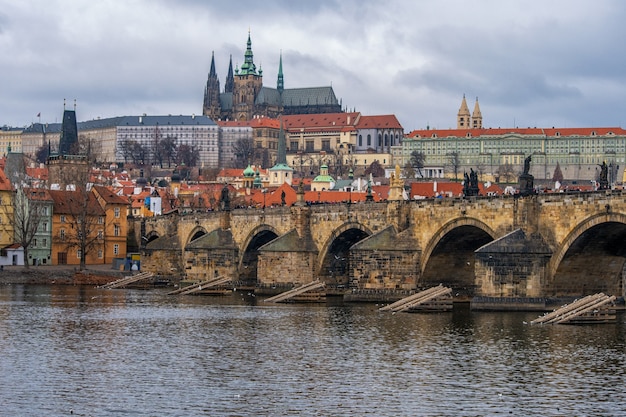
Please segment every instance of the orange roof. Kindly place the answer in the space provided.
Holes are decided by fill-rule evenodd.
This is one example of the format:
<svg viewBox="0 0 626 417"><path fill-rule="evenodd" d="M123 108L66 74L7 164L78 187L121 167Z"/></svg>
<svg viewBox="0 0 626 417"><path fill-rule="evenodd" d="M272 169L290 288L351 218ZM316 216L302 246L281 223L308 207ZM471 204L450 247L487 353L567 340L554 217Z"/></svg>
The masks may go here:
<svg viewBox="0 0 626 417"><path fill-rule="evenodd" d="M0 170L0 191L12 191L12 189L11 184L9 180L6 176L4 172L4 170Z"/></svg>
<svg viewBox="0 0 626 417"><path fill-rule="evenodd" d="M291 115L283 116L282 119L285 129L290 131L303 129L308 130L341 130L347 126L355 126L359 119L360 113L356 112L350 113L335 113L313 114Z"/></svg>
<svg viewBox="0 0 626 417"><path fill-rule="evenodd" d="M402 129L402 127L395 115L379 115L375 116L361 116L357 125L357 128L362 129L384 128L395 129Z"/></svg>

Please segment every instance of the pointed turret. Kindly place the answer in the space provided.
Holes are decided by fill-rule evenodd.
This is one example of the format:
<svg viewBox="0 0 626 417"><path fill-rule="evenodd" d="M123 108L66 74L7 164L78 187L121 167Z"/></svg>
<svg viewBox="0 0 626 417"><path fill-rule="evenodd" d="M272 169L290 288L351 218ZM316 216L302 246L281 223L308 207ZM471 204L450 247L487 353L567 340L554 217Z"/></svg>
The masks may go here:
<svg viewBox="0 0 626 417"><path fill-rule="evenodd" d="M230 56L229 64L228 73L225 84L225 92L228 93L232 93L234 89L234 77L232 61L232 53Z"/></svg>
<svg viewBox="0 0 626 417"><path fill-rule="evenodd" d="M281 50L279 62L279 67L277 83L277 88L278 92L282 94L284 90L284 80L283 76L282 59L282 52Z"/></svg>
<svg viewBox="0 0 626 417"><path fill-rule="evenodd" d="M465 129L470 128L470 112L466 100L465 95L463 95L462 103L457 116L457 129Z"/></svg>
<svg viewBox="0 0 626 417"><path fill-rule="evenodd" d="M477 129L482 129L482 116L479 105L478 98L477 96L474 108L472 115L472 128Z"/></svg>
<svg viewBox="0 0 626 417"><path fill-rule="evenodd" d="M210 69L204 93L203 114L213 119L218 119L220 116L221 110L219 98L220 90L219 80L217 74L215 67L214 51L212 54Z"/></svg>

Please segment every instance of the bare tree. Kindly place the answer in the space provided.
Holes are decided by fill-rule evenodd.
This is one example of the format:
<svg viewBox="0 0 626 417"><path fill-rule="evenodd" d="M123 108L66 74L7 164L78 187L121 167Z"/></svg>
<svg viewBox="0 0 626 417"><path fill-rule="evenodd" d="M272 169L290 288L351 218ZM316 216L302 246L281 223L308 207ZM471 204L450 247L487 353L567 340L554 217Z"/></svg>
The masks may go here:
<svg viewBox="0 0 626 417"><path fill-rule="evenodd" d="M416 170L418 175L422 178L424 177L422 171L424 167L425 160L425 156L423 152L416 151L412 151L410 155L409 164L414 170Z"/></svg>
<svg viewBox="0 0 626 417"><path fill-rule="evenodd" d="M39 163L44 163L47 161L49 154L49 148L48 144L44 144L37 149L35 155L35 160Z"/></svg>
<svg viewBox="0 0 626 417"><path fill-rule="evenodd" d="M100 141L95 140L88 136L83 135L79 135L78 141L77 150L76 154L85 156L88 162L95 165L102 163L104 157L102 149L102 145Z"/></svg>
<svg viewBox="0 0 626 417"><path fill-rule="evenodd" d="M505 183L510 183L514 181L516 176L514 170L513 165L508 162L504 164L499 166L497 172L500 179L501 180L503 179Z"/></svg>
<svg viewBox="0 0 626 417"><path fill-rule="evenodd" d="M180 164L184 163L187 167L193 167L197 165L199 158L199 153L198 149L195 145L191 145L181 144L178 148L176 159L176 163Z"/></svg>
<svg viewBox="0 0 626 417"><path fill-rule="evenodd" d="M173 136L168 135L157 142L153 151L153 161L158 163L161 169L163 167L163 163L167 162L168 169L176 159L177 149L177 138Z"/></svg>
<svg viewBox="0 0 626 417"><path fill-rule="evenodd" d="M384 177L385 175L385 171L384 169L378 160L374 160L370 165L365 171L365 175L369 176L370 174L374 177Z"/></svg>
<svg viewBox="0 0 626 417"><path fill-rule="evenodd" d="M19 244L23 248L24 254L24 268L29 269L29 249L44 223L44 219L48 218L48 212L49 208L45 201L47 195L47 191L43 189L27 189L20 187L16 189L13 200L13 225L15 239L15 243ZM43 196L38 195L43 193Z"/></svg>
<svg viewBox="0 0 626 417"><path fill-rule="evenodd" d="M255 150L254 145L254 140L251 138L240 138L234 143L233 148L233 152L235 156L236 160L237 167L244 168L252 159L254 155Z"/></svg>
<svg viewBox="0 0 626 417"><path fill-rule="evenodd" d="M416 177L416 173L413 167L410 163L407 163L404 168L403 173L404 177L408 179L413 179Z"/></svg>
<svg viewBox="0 0 626 417"><path fill-rule="evenodd" d="M459 153L455 151L448 154L447 155L447 161L450 168L449 169L453 172L455 180L458 180L458 174L461 163Z"/></svg>

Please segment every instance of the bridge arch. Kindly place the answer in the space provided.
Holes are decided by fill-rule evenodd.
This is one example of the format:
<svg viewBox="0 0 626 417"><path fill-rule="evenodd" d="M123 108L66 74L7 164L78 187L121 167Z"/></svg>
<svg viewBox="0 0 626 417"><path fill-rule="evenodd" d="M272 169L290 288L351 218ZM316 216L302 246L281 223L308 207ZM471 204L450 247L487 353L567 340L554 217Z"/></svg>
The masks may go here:
<svg viewBox="0 0 626 417"><path fill-rule="evenodd" d="M587 218L577 225L560 244L551 258L547 275L546 290L548 295L569 296L587 295L591 293L604 292L610 295L624 296L624 269L626 258L626 214L609 212L594 215Z"/></svg>
<svg viewBox="0 0 626 417"><path fill-rule="evenodd" d="M147 235L143 237L144 243L145 244L147 244L159 238L160 236L157 231L151 230Z"/></svg>
<svg viewBox="0 0 626 417"><path fill-rule="evenodd" d="M349 251L350 247L367 237L372 235L372 231L363 225L357 222L346 222L334 230L324 244L318 255L318 262L316 274L320 279L331 285L347 285L349 278Z"/></svg>
<svg viewBox="0 0 626 417"><path fill-rule="evenodd" d="M248 233L245 240L240 247L238 266L240 280L248 282L252 284L257 282L258 249L262 246L279 237L279 233L273 226L266 224L262 224L257 226Z"/></svg>
<svg viewBox="0 0 626 417"><path fill-rule="evenodd" d="M422 284L442 283L458 290L467 289L469 296L473 291L475 280L474 263L475 259L474 254L475 250L496 238L496 233L485 223L475 218L467 217L462 217L447 222L432 236L422 252L420 264L420 280Z"/></svg>
<svg viewBox="0 0 626 417"><path fill-rule="evenodd" d="M185 246L195 240L201 237L206 234L207 234L207 230L204 227L200 226L196 226L188 235L185 244Z"/></svg>

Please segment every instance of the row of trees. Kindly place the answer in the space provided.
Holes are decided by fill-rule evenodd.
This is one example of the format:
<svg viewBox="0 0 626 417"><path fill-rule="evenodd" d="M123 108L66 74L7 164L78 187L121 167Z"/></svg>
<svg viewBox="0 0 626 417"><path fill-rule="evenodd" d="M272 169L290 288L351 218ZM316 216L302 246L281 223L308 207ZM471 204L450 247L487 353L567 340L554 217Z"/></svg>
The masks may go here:
<svg viewBox="0 0 626 417"><path fill-rule="evenodd" d="M129 139L120 142L118 151L126 163L132 162L137 165L157 165L161 168L184 164L189 167L196 166L199 160L199 148L195 145L179 144L177 138L172 136L167 136L162 138L158 138L152 142L148 144Z"/></svg>

